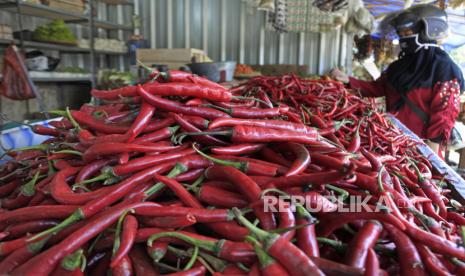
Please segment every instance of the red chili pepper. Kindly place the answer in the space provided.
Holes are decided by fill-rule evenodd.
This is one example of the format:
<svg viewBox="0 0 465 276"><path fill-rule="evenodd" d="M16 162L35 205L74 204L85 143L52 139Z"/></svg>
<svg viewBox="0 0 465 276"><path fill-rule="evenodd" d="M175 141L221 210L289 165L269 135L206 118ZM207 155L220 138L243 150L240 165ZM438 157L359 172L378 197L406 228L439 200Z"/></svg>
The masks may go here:
<svg viewBox="0 0 465 276"><path fill-rule="evenodd" d="M62 135L63 133L59 130L55 128L51 128L41 125L35 125L31 127L31 130L35 133L41 135L58 137Z"/></svg>
<svg viewBox="0 0 465 276"><path fill-rule="evenodd" d="M312 257L319 257L320 253L317 240L316 241L315 226L316 221L315 220L306 209L301 206L296 206L297 219L296 223L300 226L306 225L305 226L296 230L297 241L297 245L307 256Z"/></svg>
<svg viewBox="0 0 465 276"><path fill-rule="evenodd" d="M17 188L20 184L21 183L19 179L15 179L6 184L0 186L0 195L1 197L5 197L7 196Z"/></svg>
<svg viewBox="0 0 465 276"><path fill-rule="evenodd" d="M179 182L189 182L194 181L203 176L204 170L203 168L199 168L201 169L192 170L174 177L175 180Z"/></svg>
<svg viewBox="0 0 465 276"><path fill-rule="evenodd" d="M368 221L357 233L353 239L349 242L347 253L346 251L344 262L349 265L360 268L364 268L368 253L368 250L372 248L375 244L380 236L383 229L382 225L375 221Z"/></svg>
<svg viewBox="0 0 465 276"><path fill-rule="evenodd" d="M58 222L55 220L32 220L34 221L29 221L11 225L4 230L8 232L9 232L9 238L18 238L28 233L36 233L57 225Z"/></svg>
<svg viewBox="0 0 465 276"><path fill-rule="evenodd" d="M54 177L50 185L50 189L52 197L57 201L63 204L72 204L77 205L84 204L92 200L103 196L110 191L111 187L107 187L99 189L95 191L86 193L74 193L66 182L67 178L74 175L78 172L80 168L71 167L58 172Z"/></svg>
<svg viewBox="0 0 465 276"><path fill-rule="evenodd" d="M137 172L148 168L155 165L162 163L162 162L173 161L185 156L188 156L196 152L191 148L190 148L174 153L168 153L160 154L152 156L146 156L138 158L133 159L126 163L122 165L118 165L112 168L112 174L118 176L122 176L128 174Z"/></svg>
<svg viewBox="0 0 465 276"><path fill-rule="evenodd" d="M221 146L225 146L229 144L216 138L212 136L207 135L203 135L201 136L192 136L195 141L205 145ZM199 133L202 131L190 123L181 116L177 114L173 114L173 116L178 124L180 125L183 130L189 132Z"/></svg>
<svg viewBox="0 0 465 276"><path fill-rule="evenodd" d="M285 121L277 120L260 120L256 119L254 120L250 119L230 118L218 118L210 122L208 129L214 129L224 127L232 127L240 125L249 126L286 130L295 132L299 132L314 135L318 132L316 129L309 127L303 124L294 123Z"/></svg>
<svg viewBox="0 0 465 276"><path fill-rule="evenodd" d="M452 275L449 271L442 263L440 259L427 247L419 243L415 243L417 249L425 265L425 268L429 271L437 275L445 276Z"/></svg>
<svg viewBox="0 0 465 276"><path fill-rule="evenodd" d="M195 224L197 221L194 215L188 213L184 216L182 215L178 216L166 217L162 217L144 218L142 221L144 225L161 228L176 228L187 227Z"/></svg>
<svg viewBox="0 0 465 276"><path fill-rule="evenodd" d="M264 248L266 252L276 259L279 260L281 265L283 265L289 274L294 276L303 275L325 275L299 248L284 238L276 234L271 234L258 228L244 218L237 208L232 210L235 214L237 219L251 231L261 241L265 242Z"/></svg>
<svg viewBox="0 0 465 276"><path fill-rule="evenodd" d="M264 147L260 152L260 156L267 161L278 164L287 168L291 167L292 163L274 150L269 147ZM289 170L288 168L287 171Z"/></svg>
<svg viewBox="0 0 465 276"><path fill-rule="evenodd" d="M133 266L130 258L126 255L124 256L123 256L121 260L116 266L112 267L111 272L113 276L129 276L133 275Z"/></svg>
<svg viewBox="0 0 465 276"><path fill-rule="evenodd" d="M166 80L170 82L193 83L204 86L212 88L227 90L224 87L216 83L211 81L204 77L197 76L190 73L178 70L170 70L166 72L153 73L158 74L164 78Z"/></svg>
<svg viewBox="0 0 465 276"><path fill-rule="evenodd" d="M292 164L285 176L289 176L301 174L302 172L306 170L306 169L310 163L311 160L310 155L308 151L303 145L291 142L286 144L286 148L287 146L293 153L296 157L295 161Z"/></svg>
<svg viewBox="0 0 465 276"><path fill-rule="evenodd" d="M197 266L199 267L195 267L186 271L184 271L173 273L167 274L165 275L174 276L201 276L205 275L206 271L206 268L203 266Z"/></svg>
<svg viewBox="0 0 465 276"><path fill-rule="evenodd" d="M156 110L154 109L156 108L144 101L142 104L140 111L130 128L127 132L128 138L127 142L130 143L145 129Z"/></svg>
<svg viewBox="0 0 465 276"><path fill-rule="evenodd" d="M214 206L220 208L230 208L237 207L242 208L247 207L248 203L241 195L237 193L224 190L220 188L209 185L203 184L197 193L197 198L201 201L209 205L210 206Z"/></svg>
<svg viewBox="0 0 465 276"><path fill-rule="evenodd" d="M75 183L79 183L87 179L92 176L96 173L100 171L100 169L101 169L106 166L116 162L114 159L103 159L101 160L96 160L89 164L83 167L78 173L75 180Z"/></svg>
<svg viewBox="0 0 465 276"><path fill-rule="evenodd" d="M0 271L3 273L8 273L12 271L17 267L21 265L34 256L40 252L47 241L47 239L43 239L36 242L25 245L17 249L9 255L3 259L0 263Z"/></svg>
<svg viewBox="0 0 465 276"><path fill-rule="evenodd" d="M401 273L404 275L427 275L423 268L423 264L420 256L414 244L409 237L395 227L389 225L385 225L385 229L389 232L389 236L396 245L397 255L398 253Z"/></svg>
<svg viewBox="0 0 465 276"><path fill-rule="evenodd" d="M265 186L268 188L286 188L291 187L302 186L308 184L318 185L322 185L339 181L344 179L347 174L342 172L334 171L327 171L321 172L308 174L304 174L289 176L285 176L276 178L270 182Z"/></svg>
<svg viewBox="0 0 465 276"><path fill-rule="evenodd" d="M153 235L147 240L147 244L150 246L153 241L166 237L173 238L183 241L198 247L203 250L213 252L215 256L233 262L251 263L256 260L255 252L250 244L242 242L233 242L225 239L219 240L199 235L195 235L195 236L188 232L177 231L175 232L165 232L163 231Z"/></svg>
<svg viewBox="0 0 465 276"><path fill-rule="evenodd" d="M259 186L251 179L246 175L240 171L235 168L227 166L214 166L209 168L205 171L205 175L208 179L226 181L233 183L236 185L241 194L245 196L249 203L252 203L261 200L261 190ZM262 206L255 206L254 211L255 215L258 217L263 228L268 229L275 229L275 223L272 213L268 212L269 213L264 212Z"/></svg>
<svg viewBox="0 0 465 276"><path fill-rule="evenodd" d="M365 269L365 276L376 276L381 275L381 273L380 264L377 256L375 252L371 247L369 250L368 248L368 253L366 258Z"/></svg>
<svg viewBox="0 0 465 276"><path fill-rule="evenodd" d="M171 112L189 115L198 116L209 119L213 119L223 117L229 117L229 115L215 109L206 107L192 106L187 106L180 103L176 102L153 95L146 91L143 87L139 85L138 88L138 92L141 97L150 104L157 108Z"/></svg>
<svg viewBox="0 0 465 276"><path fill-rule="evenodd" d="M141 136L137 138L132 142L135 144L141 144L152 143L164 140L174 135L179 128L179 126L174 126L172 127L166 127L147 134Z"/></svg>
<svg viewBox="0 0 465 276"><path fill-rule="evenodd" d="M357 209L357 212L343 213L345 214L335 213L327 213L323 216L321 216L320 221L319 228L317 228L317 232L319 236L325 237L329 236L332 232L347 223L358 220L377 220L384 223L383 225L391 224L397 228L401 230L405 230L406 226L398 219L394 215L378 212L368 212L362 209L359 213Z"/></svg>
<svg viewBox="0 0 465 276"><path fill-rule="evenodd" d="M260 268L261 272L265 275L281 275L285 276L289 274L283 266L277 261L268 255L260 246L260 245L255 244L254 247L256 253L259 261L260 263Z"/></svg>
<svg viewBox="0 0 465 276"><path fill-rule="evenodd" d="M152 265L152 263L150 259L141 247L137 245L133 247L129 253L129 256L133 264L135 275L153 276L157 276L160 274L159 273L156 267Z"/></svg>
<svg viewBox="0 0 465 276"><path fill-rule="evenodd" d="M259 151L267 145L263 144L253 144L248 143L244 144L240 144L228 146L219 147L215 147L211 149L212 153L220 155L249 155L255 153Z"/></svg>
<svg viewBox="0 0 465 276"><path fill-rule="evenodd" d="M212 107L218 109L235 118L257 119L272 118L279 116L284 113L286 113L289 109L289 107L266 108L265 109L259 108L254 108L235 106L236 107L226 108L220 107L213 105L206 105Z"/></svg>
<svg viewBox="0 0 465 276"><path fill-rule="evenodd" d="M106 155L111 155L128 152L164 152L176 149L176 147L172 146L170 142L163 141L157 143L140 145L140 144L114 143L97 144L92 146L85 151L82 158L87 162L92 161Z"/></svg>
<svg viewBox="0 0 465 276"><path fill-rule="evenodd" d="M53 271L52 276L60 276L65 274L68 275L77 276L84 275L82 271L81 270L81 264L83 257L83 250L81 249L79 250L78 250L74 253L69 255L64 258L63 259L58 267Z"/></svg>
<svg viewBox="0 0 465 276"><path fill-rule="evenodd" d="M116 253L114 255L110 264L110 268L114 268L119 265L122 260L126 257L133 246L138 227L138 223L136 218L131 215L127 215L124 219L121 235L121 241L118 248Z"/></svg>
<svg viewBox="0 0 465 276"><path fill-rule="evenodd" d="M145 207L139 207L136 213L138 215L154 217L177 216L181 216L190 215L194 216L197 222L207 223L216 222L222 222L231 220L232 216L230 212L226 209L209 209L190 207L159 206L158 204L154 203L153 204ZM181 191L180 183L175 183L174 180L167 181L171 178L168 178L157 175L156 174L155 178L163 178L163 183L167 183L172 190L177 194L186 193ZM181 201L186 202L191 202L195 205L199 203L191 195L181 196ZM188 197L192 197L192 199L184 199Z"/></svg>
<svg viewBox="0 0 465 276"><path fill-rule="evenodd" d="M80 111L78 111L73 110L70 112L72 117L81 125L83 125L103 133L112 134L125 134L128 128L129 127L112 124L106 124L102 121L97 120L93 117L90 115Z"/></svg>
<svg viewBox="0 0 465 276"><path fill-rule="evenodd" d="M108 100L117 99L123 97L128 97L137 96L137 86L127 86L125 87L124 87L112 90L102 90L92 89L91 91L91 95L96 98L99 99ZM157 84L151 84L154 85L159 85Z"/></svg>
<svg viewBox="0 0 465 276"><path fill-rule="evenodd" d="M16 223L33 220L46 219L60 219L65 218L71 214L79 206L71 205L51 205L49 206L43 205L39 206L26 207L14 210L7 212L0 213L0 223Z"/></svg>

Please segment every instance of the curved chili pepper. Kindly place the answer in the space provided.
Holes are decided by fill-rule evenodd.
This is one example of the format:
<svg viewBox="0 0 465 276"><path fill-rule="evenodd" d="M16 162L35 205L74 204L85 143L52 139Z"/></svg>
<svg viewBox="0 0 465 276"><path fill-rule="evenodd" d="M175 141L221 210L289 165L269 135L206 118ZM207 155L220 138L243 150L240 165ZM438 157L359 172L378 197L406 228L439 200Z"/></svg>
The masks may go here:
<svg viewBox="0 0 465 276"><path fill-rule="evenodd" d="M357 233L354 237L349 244L348 249L345 256L345 263L351 266L360 268L364 268L368 253L369 249L373 248L377 240L380 236L383 229L382 225L375 221L368 221Z"/></svg>
<svg viewBox="0 0 465 276"><path fill-rule="evenodd" d="M157 108L171 112L203 117L203 118L212 119L223 117L229 117L226 113L220 111L212 108L195 106L187 106L180 103L176 102L153 95L146 91L143 87L139 85L137 90L140 96L146 101L150 104Z"/></svg>
<svg viewBox="0 0 465 276"><path fill-rule="evenodd" d="M285 176L288 176L297 175L301 173L306 170L306 169L310 163L311 160L310 155L308 151L303 145L295 143L286 143L286 147L288 147L293 153L296 157L296 159L292 164Z"/></svg>
<svg viewBox="0 0 465 276"><path fill-rule="evenodd" d="M203 135L201 136L193 136L193 139L198 142L205 145L221 146L225 146L229 144L212 136L207 135ZM184 130L188 132L196 132L200 133L202 131L190 123L181 116L177 114L173 114L173 116L176 121L181 127Z"/></svg>
<svg viewBox="0 0 465 276"><path fill-rule="evenodd" d="M394 215L378 212L368 212L364 210L360 212L354 212L341 214L339 213L327 213L319 218L320 220L319 228L317 228L317 232L319 236L326 237L330 235L333 231L347 223L358 220L377 220L384 223L383 225L391 224L397 228L401 230L405 230L406 226L398 219Z"/></svg>
<svg viewBox="0 0 465 276"><path fill-rule="evenodd" d="M245 144L240 144L228 146L219 147L215 147L211 149L211 152L215 154L222 155L247 155L255 153L259 151L265 147L267 145L263 144L252 144L249 143Z"/></svg>
<svg viewBox="0 0 465 276"><path fill-rule="evenodd" d="M73 204L78 205L83 204L104 195L110 191L111 187L106 187L92 192L84 193L74 193L66 182L66 179L71 176L76 174L81 168L71 167L66 169L59 171L54 177L50 185L50 189L52 197L57 201L63 204Z"/></svg>
<svg viewBox="0 0 465 276"><path fill-rule="evenodd" d="M207 159L212 161L217 164L226 166L230 166L238 169L247 174L260 175L269 176L273 176L277 174L277 168L273 166L265 165L261 165L263 164L257 162L241 161L238 162L234 161L224 160L208 155L197 149L194 143L193 147L196 152Z"/></svg>
<svg viewBox="0 0 465 276"><path fill-rule="evenodd" d="M218 109L235 118L256 119L271 118L276 117L289 111L288 107L267 108L261 109L263 108L255 108L243 107L237 106L229 108L225 108L213 105L206 105L212 107Z"/></svg>
<svg viewBox="0 0 465 276"><path fill-rule="evenodd" d="M129 276L133 275L133 266L130 258L126 255L124 256L123 256L121 260L116 266L112 267L111 271L112 275L117 276Z"/></svg>
<svg viewBox="0 0 465 276"><path fill-rule="evenodd" d="M212 166L205 171L205 175L208 179L217 180L227 181L233 183L237 186L240 193L246 197L249 203L252 203L261 200L261 190L259 186L251 179L246 175L240 171L235 168L227 166ZM274 219L272 213L264 213L262 206L257 205L254 209L254 214L258 217L263 228L268 229L273 229L276 227Z"/></svg>
<svg viewBox="0 0 465 276"><path fill-rule="evenodd" d="M427 275L423 268L423 264L420 256L414 244L409 237L395 227L389 225L385 225L385 229L389 232L390 237L396 245L397 255L398 253L401 272L404 275Z"/></svg>
<svg viewBox="0 0 465 276"><path fill-rule="evenodd" d="M96 160L80 169L75 179L75 183L79 183L87 179L92 176L99 171L104 167L111 164L116 162L115 159L103 159L101 160Z"/></svg>
<svg viewBox="0 0 465 276"><path fill-rule="evenodd" d="M375 252L372 248L369 248L368 251L366 259L365 268L365 274L363 275L370 276L377 276L381 274L381 271L379 261L377 256Z"/></svg>
<svg viewBox="0 0 465 276"><path fill-rule="evenodd" d="M258 244L258 242L257 241L255 245L254 243L254 248L258 258L260 264L260 268L261 272L265 275L281 275L285 276L289 274L284 267L266 253Z"/></svg>
<svg viewBox="0 0 465 276"><path fill-rule="evenodd" d="M417 249L424 263L426 268L430 271L436 275L445 276L452 275L449 271L442 263L436 255L427 247L419 243L415 243Z"/></svg>
<svg viewBox="0 0 465 276"><path fill-rule="evenodd" d="M127 142L130 143L141 133L148 124L150 120L155 112L155 107L149 104L144 101L141 106L140 112L138 114L136 118L130 128L126 133L128 135L128 139Z"/></svg>
<svg viewBox="0 0 465 276"><path fill-rule="evenodd" d="M192 170L174 177L175 180L179 182L187 182L194 181L203 176L204 169L202 168L198 169Z"/></svg>
<svg viewBox="0 0 465 276"><path fill-rule="evenodd" d="M148 276L156 276L160 275L156 267L152 265L151 261L147 255L141 247L137 245L133 247L129 253L129 256L133 264L134 271L137 276L141 275Z"/></svg>
<svg viewBox="0 0 465 276"><path fill-rule="evenodd" d="M315 220L306 209L301 206L296 206L296 211L297 217L296 224L304 227L296 229L297 243L298 248L302 250L307 256L312 257L319 257L320 253L317 240L316 241L315 226L316 221Z"/></svg>
<svg viewBox="0 0 465 276"><path fill-rule="evenodd" d="M271 234L258 228L244 218L238 209L236 207L233 211L237 219L251 231L261 241L265 241L264 247L265 251L280 262L290 275L298 276L299 275L325 275L300 249L287 240L276 234Z"/></svg>
<svg viewBox="0 0 465 276"><path fill-rule="evenodd" d="M127 256L133 245L137 231L138 225L137 219L131 215L127 215L124 219L121 235L121 241L117 250L117 251L113 257L109 267L115 268Z"/></svg>
<svg viewBox="0 0 465 276"><path fill-rule="evenodd" d="M280 165L288 168L291 167L292 163L274 150L269 147L264 147L260 152L260 156L267 161L278 164Z"/></svg>

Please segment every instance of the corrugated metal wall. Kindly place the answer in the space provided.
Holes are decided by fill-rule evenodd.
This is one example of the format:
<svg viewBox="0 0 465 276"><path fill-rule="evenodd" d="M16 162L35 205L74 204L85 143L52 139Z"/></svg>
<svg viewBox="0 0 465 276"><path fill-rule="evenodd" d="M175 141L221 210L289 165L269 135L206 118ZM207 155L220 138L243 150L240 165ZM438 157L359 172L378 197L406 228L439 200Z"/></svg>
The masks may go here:
<svg viewBox="0 0 465 276"><path fill-rule="evenodd" d="M188 47L204 49L211 58L218 61L231 60L249 64L308 64L310 73L322 74L334 66L348 66L351 58L352 38L341 31L321 34L317 33L290 33L278 34L277 32L265 30L265 24L266 16L265 12L248 8L246 2L241 0L135 0L137 9L142 20L141 34L150 41L153 48L181 48Z"/></svg>

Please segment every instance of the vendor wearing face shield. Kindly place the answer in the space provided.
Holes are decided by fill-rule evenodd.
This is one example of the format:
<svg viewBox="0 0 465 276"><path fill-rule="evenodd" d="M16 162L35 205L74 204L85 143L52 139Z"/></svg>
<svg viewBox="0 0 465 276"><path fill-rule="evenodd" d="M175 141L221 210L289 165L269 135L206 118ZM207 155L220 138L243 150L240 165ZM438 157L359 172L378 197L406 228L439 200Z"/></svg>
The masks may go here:
<svg viewBox="0 0 465 276"><path fill-rule="evenodd" d="M440 144L445 144L448 140L460 108L460 101L459 96L464 90L465 85L461 70L451 59L447 53L438 46L438 41L446 37L448 30L447 15L444 11L433 5L416 5L400 13L392 19L390 23L396 30L399 37L399 43L401 50L398 59L389 66L376 81L361 81L346 75L338 69L333 69L331 73L332 77L347 84L351 88L357 90L365 97L386 97L387 111L393 114L404 124L421 138L426 140L427 144L438 154Z"/></svg>

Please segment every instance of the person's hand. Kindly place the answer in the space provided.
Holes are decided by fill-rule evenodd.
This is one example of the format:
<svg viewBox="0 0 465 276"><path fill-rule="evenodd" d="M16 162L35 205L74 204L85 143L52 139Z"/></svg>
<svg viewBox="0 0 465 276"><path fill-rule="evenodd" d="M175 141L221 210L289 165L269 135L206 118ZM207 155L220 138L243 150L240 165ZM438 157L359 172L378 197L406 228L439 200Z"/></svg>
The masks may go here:
<svg viewBox="0 0 465 276"><path fill-rule="evenodd" d="M349 79L348 75L343 72L337 68L335 68L330 71L330 76L334 79L341 82L346 83L350 82L349 81Z"/></svg>

